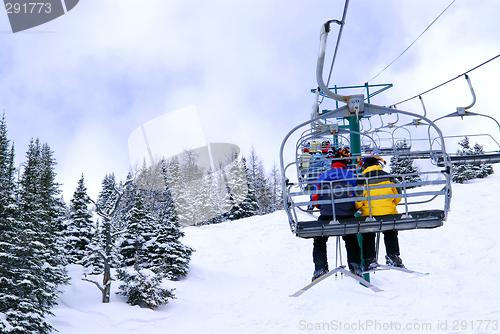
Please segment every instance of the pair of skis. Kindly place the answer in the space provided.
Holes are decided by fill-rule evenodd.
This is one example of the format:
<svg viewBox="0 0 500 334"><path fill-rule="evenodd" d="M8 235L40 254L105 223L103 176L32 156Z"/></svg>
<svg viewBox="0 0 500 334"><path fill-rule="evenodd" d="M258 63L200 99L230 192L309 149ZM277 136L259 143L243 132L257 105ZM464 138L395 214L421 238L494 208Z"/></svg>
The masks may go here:
<svg viewBox="0 0 500 334"><path fill-rule="evenodd" d="M315 285L319 283L330 276L336 273L340 273L346 275L346 277L352 278L356 280L366 287L370 289L375 292L380 292L384 291L361 277L355 275L345 268L345 266L340 266L313 281L307 285L290 296L291 297L298 297L311 288ZM428 275L428 273L423 273L403 268L396 267L384 265L379 265L372 271L387 270L396 270L412 274Z"/></svg>

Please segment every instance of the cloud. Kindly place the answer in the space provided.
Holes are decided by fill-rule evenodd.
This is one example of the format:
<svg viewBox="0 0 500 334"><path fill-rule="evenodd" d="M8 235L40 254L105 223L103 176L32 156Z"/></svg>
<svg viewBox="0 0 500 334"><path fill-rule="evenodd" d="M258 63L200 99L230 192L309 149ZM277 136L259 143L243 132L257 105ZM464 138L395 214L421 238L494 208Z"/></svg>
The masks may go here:
<svg viewBox="0 0 500 334"><path fill-rule="evenodd" d="M207 142L229 142L239 146L245 155L253 144L269 168L278 159L279 147L286 133L297 124L308 119L313 99L310 89L316 86L315 75L320 26L328 19L341 19L344 1L317 0L293 3L282 0L203 1L199 0L140 1L88 0L81 2L70 12L40 27L40 31L53 31L46 34L3 34L0 43L1 74L0 107L6 108L9 136L15 141L18 161L22 159L30 137L37 137L50 145L59 161L58 172L70 197L82 172L87 175L89 189L98 189L105 173L115 171L118 178L123 178L128 168L128 136L140 125L174 110L196 105ZM495 14L500 5L492 0L479 5L457 1L409 51L372 83L394 83L393 88L373 99L374 104L388 105L412 96L451 78L500 52L495 44L500 30ZM451 1L398 1L386 0L374 2L351 2L331 83L339 85L362 85L398 56ZM470 102L464 79L424 97L429 112L435 118L454 111L456 107ZM499 72L498 62L470 74L478 97L476 109L492 114L499 85L491 74ZM412 101L399 107L421 111L419 101ZM329 35L329 54L330 58L336 41L336 31ZM6 30L6 22L0 22L0 29ZM456 125L452 129L460 127L466 132L468 126ZM325 102L324 108L333 108L331 103Z"/></svg>

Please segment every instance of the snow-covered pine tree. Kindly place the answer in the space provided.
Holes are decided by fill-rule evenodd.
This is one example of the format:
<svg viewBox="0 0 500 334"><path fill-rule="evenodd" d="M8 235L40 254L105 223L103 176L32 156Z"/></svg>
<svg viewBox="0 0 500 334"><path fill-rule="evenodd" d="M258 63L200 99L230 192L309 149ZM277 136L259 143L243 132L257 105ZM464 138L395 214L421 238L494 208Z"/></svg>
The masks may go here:
<svg viewBox="0 0 500 334"><path fill-rule="evenodd" d="M484 178L494 173L492 165L490 164L452 164L452 181L458 183L463 183L469 180L477 178ZM474 155L483 154L483 147L477 143L471 149L469 139L466 135L466 137L458 143L460 147L457 151L457 155L461 156L468 155Z"/></svg>
<svg viewBox="0 0 500 334"><path fill-rule="evenodd" d="M494 172L493 168L491 164L480 164L478 165L473 165L473 167L472 167L475 172L476 178L484 178L494 173ZM483 154L484 152L483 146L478 144L476 142L473 148L473 154L476 155Z"/></svg>
<svg viewBox="0 0 500 334"><path fill-rule="evenodd" d="M133 207L135 203L135 191L137 187L135 182L135 178L139 175L139 171L134 178L134 173L129 172L127 176L127 180L134 179L134 182L130 183L127 187L124 187L121 181L116 187L122 195L119 204L114 213L113 220L115 224L114 228L117 230L122 231L126 229L126 218L129 212Z"/></svg>
<svg viewBox="0 0 500 334"><path fill-rule="evenodd" d="M169 299L175 299L173 292L174 289L169 290L161 287L162 277L151 271L140 267L139 265L134 265L134 272L130 273L129 270L121 268L117 270L117 278L125 283L119 286L120 291L116 293L128 297L127 302L131 305L138 305L142 307L147 307L151 309L156 309L158 306L167 304Z"/></svg>
<svg viewBox="0 0 500 334"><path fill-rule="evenodd" d="M84 175L82 174L77 187L70 202L70 207L69 218L65 224L64 234L66 241L65 249L69 264L70 263L80 263L85 255L85 248L91 243L93 225L92 216L89 211L88 206L90 204L90 200L87 194L87 189L84 182Z"/></svg>
<svg viewBox="0 0 500 334"><path fill-rule="evenodd" d="M17 219L19 215L15 192L16 184L14 175L15 171L14 164L14 149L7 137L5 114L0 121L0 333L40 333L47 333L53 328L43 318L50 313L50 306L37 305L33 297L34 283L41 277L32 278L23 258L29 247L22 239L23 231L23 224ZM23 294L28 290L27 295Z"/></svg>
<svg viewBox="0 0 500 334"><path fill-rule="evenodd" d="M186 275L188 271L188 266L193 249L182 244L180 240L184 235L181 229L178 217L174 209L174 202L170 192L170 188L166 186L166 178L170 175L174 175L167 171L169 164L165 160L161 160L158 165L162 172L163 182L164 186L162 190L158 190L150 192L146 191L146 200L150 203L154 203L156 207L149 206L151 215L155 217L154 224L154 239L152 243L149 243L148 250L151 265L149 268L163 277L169 279L177 279ZM153 195L155 199L152 199Z"/></svg>
<svg viewBox="0 0 500 334"><path fill-rule="evenodd" d="M243 158L240 160L236 160L228 166L229 172L226 174L228 178L228 185L230 193L230 198L232 206L228 214L228 220L236 220L256 215L258 210L258 205L255 194L254 189L250 186L247 178L248 172L245 159Z"/></svg>
<svg viewBox="0 0 500 334"><path fill-rule="evenodd" d="M408 158L401 158L396 155L391 157L390 164L391 168L390 173L393 174L406 175L401 177L397 177L399 182L403 182L403 179L407 183L414 182L418 182L422 181L420 175L416 174L418 171L418 167L414 165L414 159ZM409 148L409 144L405 139L404 141L396 143L396 150L403 150ZM412 188L415 186L407 186L407 188Z"/></svg>
<svg viewBox="0 0 500 334"><path fill-rule="evenodd" d="M167 179L168 175L167 168L168 163L164 160L160 160L160 165L164 187L163 187L161 192L157 193L158 195L158 199L157 201L158 205L154 207L154 212L159 213L156 215L165 217L170 220L176 220L179 224L179 220L176 213L173 200L172 195L169 184Z"/></svg>
<svg viewBox="0 0 500 334"><path fill-rule="evenodd" d="M281 173L278 169L276 163L274 163L268 178L271 198L270 199L270 206L269 211L272 212L279 210L283 208L282 188L281 181Z"/></svg>
<svg viewBox="0 0 500 334"><path fill-rule="evenodd" d="M120 193L116 183L116 179L114 173L106 174L102 182L102 189L98 196L98 199L96 203L100 210L106 213L111 213L115 209L116 203L119 197Z"/></svg>
<svg viewBox="0 0 500 334"><path fill-rule="evenodd" d="M151 269L155 272L168 279L173 280L177 280L186 276L188 272L190 259L191 255L194 250L192 248L182 244L180 240L184 235L176 218L171 216L168 212L162 212L158 218L158 222L155 227L155 240L149 250L150 257L153 265Z"/></svg>
<svg viewBox="0 0 500 334"><path fill-rule="evenodd" d="M214 207L216 207L216 211L217 215L210 220L210 224L220 223L225 221L227 218L227 216L232 207L231 196L231 192L227 182L228 180L227 176L225 172L225 168L222 168L216 171L213 184L213 193L212 198L217 199L212 202Z"/></svg>
<svg viewBox="0 0 500 334"><path fill-rule="evenodd" d="M51 232L55 231L61 236L64 228L63 223L65 216L66 206L61 196L61 191L59 188L60 184L56 182L55 166L57 163L53 156L53 152L46 142L41 147L41 160L42 162L40 178L40 185L39 189L45 213L45 221L50 224L47 226ZM63 238L58 238L58 241L62 241L59 251L64 254L63 246L64 242Z"/></svg>
<svg viewBox="0 0 500 334"><path fill-rule="evenodd" d="M198 159L199 157L194 150L184 150L181 156L181 163L180 167L181 173L182 205L176 207L183 211L182 217L189 218L185 225L196 225L204 220L203 213L205 203L201 202L202 198L200 195L203 187L203 180L204 172L203 168L198 165ZM177 203L177 197L175 199Z"/></svg>
<svg viewBox="0 0 500 334"><path fill-rule="evenodd" d="M56 182L54 169L55 161L47 144L41 145L38 140L31 140L19 184L18 197L19 220L13 223L17 232L16 241L17 247L13 249L15 262L10 271L14 280L16 288L13 295L18 298L10 306L10 310L5 313L9 327L4 331L12 333L50 333L54 328L44 320L45 316L51 314L50 309L55 305L60 292L57 286L70 282L64 267L64 255L62 251L60 232L61 228L62 202L58 196L60 191Z"/></svg>
<svg viewBox="0 0 500 334"><path fill-rule="evenodd" d="M190 252L185 261L185 255L178 252L179 248L191 250L175 240L180 237L175 235L176 231L172 231L167 228L170 220L176 221L176 216L173 210L173 201L166 187L166 181L163 177L163 172L166 168L166 163L163 161L147 168L144 164L136 178L141 186L130 182L126 188L125 196L130 197L127 201L131 206L126 215L124 223L125 229L121 235L119 245L123 259L122 264L123 268L117 269L117 278L125 283L118 287L121 291L117 293L126 296L128 304L146 306L154 309L159 306L167 303L169 298L175 298L172 291L161 287L162 279L166 277L170 279L186 274ZM184 263L185 267L177 263ZM154 211L151 202L155 205ZM160 217L164 218L165 222Z"/></svg>
<svg viewBox="0 0 500 334"><path fill-rule="evenodd" d="M470 146L470 141L468 137L466 136L465 138L458 143L460 147L457 151L457 155L472 155L475 153L473 149Z"/></svg>
<svg viewBox="0 0 500 334"><path fill-rule="evenodd" d="M473 171L473 166L469 164L462 164L458 165L453 163L452 168L452 181L458 183L462 184L469 180L475 179L476 178L476 174L474 170Z"/></svg>
<svg viewBox="0 0 500 334"><path fill-rule="evenodd" d="M166 162L165 163L164 173L167 181L167 185L173 201L174 208L181 226L188 226L193 224L193 198L189 196L188 186L182 173L181 166L177 157L174 157Z"/></svg>
<svg viewBox="0 0 500 334"><path fill-rule="evenodd" d="M268 188L268 182L265 175L264 168L263 164L260 158L257 154L253 146L251 148L250 154L246 162L247 172L247 177L249 186L255 195L258 207L256 214L262 215L270 212L269 207L271 204L270 192Z"/></svg>
<svg viewBox="0 0 500 334"><path fill-rule="evenodd" d="M210 169L207 174L200 180L200 188L196 196L195 202L197 203L198 221L197 225L219 223L223 221L225 214L231 209L231 203L224 179L223 171L221 170L214 172Z"/></svg>
<svg viewBox="0 0 500 334"><path fill-rule="evenodd" d="M150 209L154 212L158 211L164 200L166 185L163 169L164 162L166 161L162 160L155 163L148 167L145 160L141 169L135 178L135 183L145 197L149 205Z"/></svg>
<svg viewBox="0 0 500 334"><path fill-rule="evenodd" d="M148 206L141 192L133 182L128 185L129 190L128 194L133 197L133 205L126 215L124 224L125 228L119 237L118 248L122 258L122 266L132 266L137 263L141 268L148 268L151 266L149 257L148 248L152 245L154 236L154 227L155 223Z"/></svg>
<svg viewBox="0 0 500 334"><path fill-rule="evenodd" d="M93 226L91 238L91 242L84 247L83 257L79 263L85 268L85 273L89 275L98 275L103 273L104 267L104 260L102 255L104 251L105 247L105 237L101 222L100 222L98 218ZM118 263L115 265L118 266Z"/></svg>

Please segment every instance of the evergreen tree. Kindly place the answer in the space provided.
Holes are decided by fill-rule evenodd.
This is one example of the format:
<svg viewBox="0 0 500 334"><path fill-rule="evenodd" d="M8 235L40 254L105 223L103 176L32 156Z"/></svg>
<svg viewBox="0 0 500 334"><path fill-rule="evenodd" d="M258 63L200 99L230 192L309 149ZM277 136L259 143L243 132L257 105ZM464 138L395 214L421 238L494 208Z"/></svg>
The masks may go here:
<svg viewBox="0 0 500 334"><path fill-rule="evenodd" d="M60 235L62 218L62 201L58 196L60 191L56 182L54 169L55 161L47 144L40 145L38 140L31 140L27 154L27 160L20 180L18 196L18 219L6 218L10 226L2 235L9 238L13 244L8 259L4 259L9 266L9 271L2 275L0 287L0 311L5 314L5 321L2 320L5 333L50 333L54 328L44 320L46 315L51 315L50 309L55 305L59 293L58 286L69 282L64 267L64 254L61 248L62 243ZM14 208L11 204L6 207L5 213ZM10 160L13 156L13 151L10 152ZM11 165L7 170L14 171Z"/></svg>
<svg viewBox="0 0 500 334"><path fill-rule="evenodd" d="M228 214L228 220L236 220L256 215L258 210L258 205L255 194L254 189L250 186L247 178L248 172L245 159L243 158L240 160L236 160L228 166L229 172L225 174L229 177L227 182L230 194L230 198L232 206Z"/></svg>
<svg viewBox="0 0 500 334"><path fill-rule="evenodd" d="M253 146L252 146L248 160L246 164L247 168L247 176L249 187L252 191L255 196L258 208L257 209L256 214L262 215L263 214L269 213L270 199L270 192L267 186L267 181L265 175L264 168L263 164L261 160L258 156Z"/></svg>
<svg viewBox="0 0 500 334"><path fill-rule="evenodd" d="M167 215L163 214L159 217L159 221L155 228L155 233L156 237L149 251L153 266L152 270L160 274L164 277L171 280L176 280L186 276L188 272L190 259L191 255L194 250L192 248L182 244L180 240L184 235L177 220L170 217Z"/></svg>
<svg viewBox="0 0 500 334"><path fill-rule="evenodd" d="M62 235L64 215L64 204L59 196L61 192L59 189L59 185L55 180L56 174L54 170L56 163L52 152L47 144L40 145L39 140L31 141L27 154L27 160L20 182L19 199L21 211L21 219L25 224L27 229L32 229L35 234L33 235L34 239L44 245L45 249L43 257L50 266L44 269L46 274L45 279L55 285L67 283L69 279L64 266L66 265L64 247L64 241Z"/></svg>
<svg viewBox="0 0 500 334"><path fill-rule="evenodd" d="M23 224L18 220L19 214L15 196L15 187L14 148L10 145L7 135L5 116L4 114L0 122L0 316L0 332L4 333L16 331L30 333L34 330L45 329L47 333L52 327L44 321L44 316L50 312L50 307L44 309L35 304L31 294L25 297L23 294L29 281L30 285L35 280L30 280L29 268L22 268L23 258L28 246L22 238ZM27 306L30 310L31 316L23 313ZM28 280L24 281L27 276Z"/></svg>
<svg viewBox="0 0 500 334"><path fill-rule="evenodd" d="M120 291L116 293L128 297L127 302L131 305L136 305L149 307L151 309L156 309L158 306L167 304L169 299L175 299L173 292L174 289L170 290L161 287L162 277L149 270L145 270L137 265L133 267L135 272L131 273L125 269L117 269L117 278L125 283L119 286Z"/></svg>
<svg viewBox="0 0 500 334"><path fill-rule="evenodd" d="M186 275L192 249L183 245L179 239L183 236L175 213L172 199L169 190L166 186L167 164L164 160L157 164L149 167L144 166L137 177L140 185L129 184L126 194L133 197L132 207L125 216L125 229L120 242L120 251L124 260L121 265L129 267L117 269L117 278L125 283L118 287L121 291L117 293L128 297L127 302L133 305L147 306L153 309L168 302L168 298L175 298L172 291L161 287L162 278L177 279ZM163 186L158 178L159 174L163 179ZM132 264L135 271L130 272Z"/></svg>
<svg viewBox="0 0 500 334"><path fill-rule="evenodd" d="M162 177L164 186L163 190L160 194L158 202L158 210L154 211L159 213L157 215L166 217L170 220L175 220L179 222L175 209L174 201L168 180L169 174L167 170L168 166L167 162L163 159L160 163L160 167L162 172Z"/></svg>
<svg viewBox="0 0 500 334"><path fill-rule="evenodd" d="M149 205L150 209L154 212L160 211L163 204L164 206L166 185L164 173L164 167L165 161L162 160L148 167L144 161L142 168L135 178L135 183L145 197Z"/></svg>
<svg viewBox="0 0 500 334"><path fill-rule="evenodd" d="M460 147L461 148L457 150L457 155L461 155L459 156L466 155L472 155L474 154L474 150L470 147L470 141L468 137L466 136L465 138L458 143Z"/></svg>
<svg viewBox="0 0 500 334"><path fill-rule="evenodd" d="M87 194L87 190L84 183L84 176L82 174L77 187L70 202L70 206L69 219L65 225L64 235L66 240L66 245L65 247L68 260L71 263L80 263L84 256L86 246L90 244L92 236L92 228L93 224L92 220L92 216L89 212L88 207L90 200Z"/></svg>
<svg viewBox="0 0 500 334"><path fill-rule="evenodd" d="M414 159L408 158L401 158L396 155L390 159L391 168L390 173L393 174L406 175L401 177L395 177L400 181L398 182L403 182L403 180L407 183L420 182L422 181L420 175L418 175L418 168L414 164ZM410 148L408 143L405 139L404 141L396 143L396 150L402 150ZM407 188L412 188L416 186L407 186Z"/></svg>
<svg viewBox="0 0 500 334"><path fill-rule="evenodd" d="M474 170L473 171L473 166L469 164L462 164L458 165L453 163L452 168L452 181L458 183L462 184L469 180L475 179L476 178L476 174Z"/></svg>
<svg viewBox="0 0 500 334"><path fill-rule="evenodd" d="M97 219L90 239L90 243L85 246L82 258L79 262L86 270L86 274L93 275L98 275L103 273L104 267L104 255L105 243L104 232L102 226L98 218ZM118 258L116 256L111 258ZM118 264L115 265L118 267Z"/></svg>
<svg viewBox="0 0 500 334"><path fill-rule="evenodd" d="M42 165L41 164L40 185L39 189L40 193L41 201L44 211L43 219L48 223L47 227L50 232L54 232L61 236L64 228L63 221L64 221L66 205L60 196L61 192L59 188L60 184L55 181L56 176L55 169L56 162L53 156L53 152L48 145L47 143L42 144L40 152ZM58 251L64 254L64 250L61 247ZM59 241L64 240L61 238L56 239Z"/></svg>
<svg viewBox="0 0 500 334"><path fill-rule="evenodd" d="M277 167L276 163L274 163L272 168L268 179L270 183L269 185L270 191L270 206L269 211L272 212L282 209L283 207L282 187L281 180L281 174Z"/></svg>
<svg viewBox="0 0 500 334"><path fill-rule="evenodd" d="M197 205L199 221L198 225L218 223L222 222L226 213L230 210L231 204L229 195L224 178L224 174L222 170L214 172L210 171L203 178L200 183L201 187L199 190L195 201Z"/></svg>
<svg viewBox="0 0 500 334"><path fill-rule="evenodd" d="M490 175L494 172L493 168L491 164L475 164L471 167L474 171L476 179L477 178L484 178ZM478 144L476 142L473 148L473 154L476 155L482 154L484 153L483 146Z"/></svg>
<svg viewBox="0 0 500 334"><path fill-rule="evenodd" d="M226 220L227 216L231 209L233 204L231 201L231 191L228 185L226 172L227 166L217 171L212 190L213 191L212 198L216 199L212 204L216 209L217 215L210 219L210 224L220 223Z"/></svg>
<svg viewBox="0 0 500 334"><path fill-rule="evenodd" d="M0 217L5 218L12 217L14 214L13 206L15 206L15 181L14 152L14 145L10 146L10 142L7 137L7 130L5 116L4 114L0 122Z"/></svg>
<svg viewBox="0 0 500 334"><path fill-rule="evenodd" d="M181 156L181 163L180 167L181 173L182 204L178 205L177 208L182 207L183 215L184 219L188 218L186 225L196 225L206 219L204 213L206 202L203 202L206 198L203 193L203 181L204 171L198 164L198 155L192 150L185 150Z"/></svg>
<svg viewBox="0 0 500 334"><path fill-rule="evenodd" d="M184 235L180 227L180 223L177 215L174 209L174 202L170 191L170 187L167 187L167 177L173 175L172 170L168 171L169 167L177 168L175 161L170 165L164 159L154 166L149 166L147 173L143 172L137 176L141 183L140 191L144 194L146 202L149 203L147 214L151 217L153 217L152 224L154 226L153 239L147 243L147 251L150 261L146 267L143 263L142 267L150 269L167 279L178 279L183 276L187 275L190 258L193 249L182 244L180 240ZM162 183L158 176L159 172L163 181ZM145 190L143 185L149 185ZM178 186L174 182L173 187Z"/></svg>
<svg viewBox="0 0 500 334"><path fill-rule="evenodd" d="M102 182L102 189L100 193L96 204L102 212L107 213L111 213L115 209L116 203L119 197L119 191L117 190L117 186L115 177L114 172L110 174L106 174Z"/></svg>
<svg viewBox="0 0 500 334"><path fill-rule="evenodd" d="M130 266L137 264L144 268L150 267L148 250L148 246L152 245L154 234L154 219L151 214L143 196L137 187L132 182L128 187L132 188L131 192L134 202L125 219L125 231L121 234L118 248L122 257L122 266Z"/></svg>
<svg viewBox="0 0 500 334"><path fill-rule="evenodd" d="M193 199L190 195L189 185L186 182L181 170L181 166L176 156L165 163L164 174L167 181L167 185L173 201L173 205L179 222L182 226L194 225L193 216Z"/></svg>
<svg viewBox="0 0 500 334"><path fill-rule="evenodd" d="M452 181L458 183L463 183L469 180L477 178L484 178L494 173L493 168L490 164L471 163L473 164L452 164ZM457 155L460 156L478 155L484 153L482 146L477 143L476 142L473 148L470 147L470 142L468 136L458 143L461 149L457 150Z"/></svg>

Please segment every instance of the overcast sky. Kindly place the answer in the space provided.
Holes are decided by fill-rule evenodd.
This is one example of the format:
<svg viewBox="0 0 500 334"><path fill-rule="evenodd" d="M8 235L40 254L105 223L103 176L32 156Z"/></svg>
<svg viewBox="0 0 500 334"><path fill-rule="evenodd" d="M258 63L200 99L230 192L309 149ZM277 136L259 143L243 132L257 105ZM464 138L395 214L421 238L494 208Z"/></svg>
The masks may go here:
<svg viewBox="0 0 500 334"><path fill-rule="evenodd" d="M104 174L114 172L118 179L124 179L130 167L128 141L130 134L147 122L179 109L195 106L200 120L193 120L194 128L202 127L204 141L232 143L239 146L245 156L253 145L269 169L278 161L281 141L291 128L309 118L314 96L309 90L316 87L315 74L321 25L329 19L341 19L345 0L286 1L282 0L140 0L81 0L73 10L50 22L26 31L12 34L6 13L0 16L0 108L5 110L10 140L15 141L17 163L23 162L30 138L37 138L51 146L58 162L57 171L66 200L70 198L83 172L90 196L97 197ZM456 0L437 22L396 62L370 83L392 83L394 87L373 99L372 103L387 105L406 99L453 78L500 53L500 2L495 0ZM387 0L373 1L351 0L331 83L342 86L363 84L392 62L453 0ZM472 110L498 117L500 58L469 74L479 99ZM469 105L472 99L465 80L461 79L423 96L431 119L456 111L456 107ZM487 131L499 137L500 130L485 123L456 119L441 124L445 133ZM189 120L180 120L177 126L186 132L175 141L166 140L164 145L187 146L197 135L192 133ZM397 107L410 111L421 112L420 102L414 100ZM338 34L335 30L329 36L328 63Z"/></svg>

